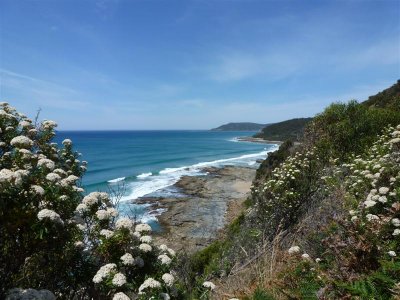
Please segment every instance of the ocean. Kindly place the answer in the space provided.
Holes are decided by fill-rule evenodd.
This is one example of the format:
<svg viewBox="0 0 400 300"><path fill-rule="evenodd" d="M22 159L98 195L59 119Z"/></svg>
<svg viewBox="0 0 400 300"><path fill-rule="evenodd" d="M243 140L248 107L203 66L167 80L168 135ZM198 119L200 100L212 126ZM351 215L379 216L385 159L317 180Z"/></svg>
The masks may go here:
<svg viewBox="0 0 400 300"><path fill-rule="evenodd" d="M122 214L133 214L144 222L154 225L157 221L156 216L163 211L148 211L145 205L134 204L134 200L144 196L174 196L179 197L179 191L172 186L184 175L198 176L205 175L202 169L210 166L221 167L227 165L245 166L254 168L258 166L257 160L266 158L267 153L276 149L275 145L237 141L237 137L252 135L256 132L182 131L159 131L59 131L55 140L59 145L66 138L72 139L75 151L82 153L80 160L88 160L88 168L83 180L83 186L86 192L120 190L121 196L119 208Z"/></svg>

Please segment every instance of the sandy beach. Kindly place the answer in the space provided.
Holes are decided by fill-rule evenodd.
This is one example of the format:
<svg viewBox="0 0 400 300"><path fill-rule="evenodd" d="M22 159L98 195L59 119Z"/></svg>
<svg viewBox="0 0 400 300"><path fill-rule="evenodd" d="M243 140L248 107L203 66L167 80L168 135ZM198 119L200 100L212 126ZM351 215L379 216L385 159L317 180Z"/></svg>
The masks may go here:
<svg viewBox="0 0 400 300"><path fill-rule="evenodd" d="M223 233L224 226L228 224L244 210L243 204L250 192L250 188L256 172L254 168L228 166L221 168L207 168L203 170L209 173L204 176L183 176L175 185L180 192L180 196L173 198L149 198L143 197L137 202L151 204L150 209L157 209L162 208L167 210L158 217L159 221L162 226L162 232L156 234L155 238L157 243L164 243L177 250L183 250L192 251L200 249L206 246L213 240Z"/></svg>

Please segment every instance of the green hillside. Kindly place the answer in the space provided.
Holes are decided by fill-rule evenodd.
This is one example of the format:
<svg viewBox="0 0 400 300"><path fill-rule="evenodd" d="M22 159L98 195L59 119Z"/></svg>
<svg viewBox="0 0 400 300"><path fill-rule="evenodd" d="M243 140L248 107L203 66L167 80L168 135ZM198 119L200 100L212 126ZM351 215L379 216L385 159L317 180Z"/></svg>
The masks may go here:
<svg viewBox="0 0 400 300"><path fill-rule="evenodd" d="M369 107L390 108L398 110L400 110L400 80L398 80L394 85L387 89L373 96L371 96L362 104L369 106Z"/></svg>
<svg viewBox="0 0 400 300"><path fill-rule="evenodd" d="M310 122L313 118L297 118L269 125L263 128L261 132L256 134L254 137L262 138L268 140L277 140L282 141L290 139L293 140L299 140L303 132L305 125Z"/></svg>

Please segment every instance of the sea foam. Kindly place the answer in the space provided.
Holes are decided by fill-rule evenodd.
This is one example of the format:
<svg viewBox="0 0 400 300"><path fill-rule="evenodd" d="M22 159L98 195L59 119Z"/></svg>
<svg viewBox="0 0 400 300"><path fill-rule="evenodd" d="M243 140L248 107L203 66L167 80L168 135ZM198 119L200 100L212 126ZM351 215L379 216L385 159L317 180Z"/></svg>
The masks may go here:
<svg viewBox="0 0 400 300"><path fill-rule="evenodd" d="M166 168L162 170L157 174L152 174L152 176L142 176L140 182L132 182L127 185L127 194L121 198L122 201L134 200L144 196L149 195L155 192L166 188L176 183L183 176L199 176L207 174L202 170L207 167L221 167L226 165L251 166L256 164L255 160L264 158L271 152L275 151L278 147L277 145L267 150L260 152L251 154L247 154L236 157L216 160L212 161L202 162L188 166L185 166L173 168ZM146 175L150 173L144 173L140 175Z"/></svg>
<svg viewBox="0 0 400 300"><path fill-rule="evenodd" d="M125 177L122 177L118 178L106 181L109 183L115 183L125 180Z"/></svg>
<svg viewBox="0 0 400 300"><path fill-rule="evenodd" d="M149 173L143 173L137 176L138 179L143 179L148 177L152 175L152 172L147 172Z"/></svg>

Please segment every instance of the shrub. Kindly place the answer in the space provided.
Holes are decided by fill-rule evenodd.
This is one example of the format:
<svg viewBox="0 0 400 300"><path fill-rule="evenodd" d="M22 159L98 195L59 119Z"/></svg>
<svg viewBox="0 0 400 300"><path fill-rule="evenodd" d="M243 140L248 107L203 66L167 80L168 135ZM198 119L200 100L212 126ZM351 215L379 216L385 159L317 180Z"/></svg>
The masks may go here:
<svg viewBox="0 0 400 300"><path fill-rule="evenodd" d="M42 294L51 297L90 299L126 299L130 298L145 299L151 297L167 299L178 295L174 285L175 279L170 269L175 253L165 245L155 246L150 235L151 227L146 224L138 224L128 218L118 218L118 202L103 192L94 192L84 196L84 189L80 185L82 176L86 169L86 163L78 160L78 154L73 151L72 140L64 140L61 148L50 141L55 135L56 122L47 121L37 124L18 112L6 103L0 103L0 109L0 260L0 298L8 294L8 299L14 299L24 294L33 296Z"/></svg>

